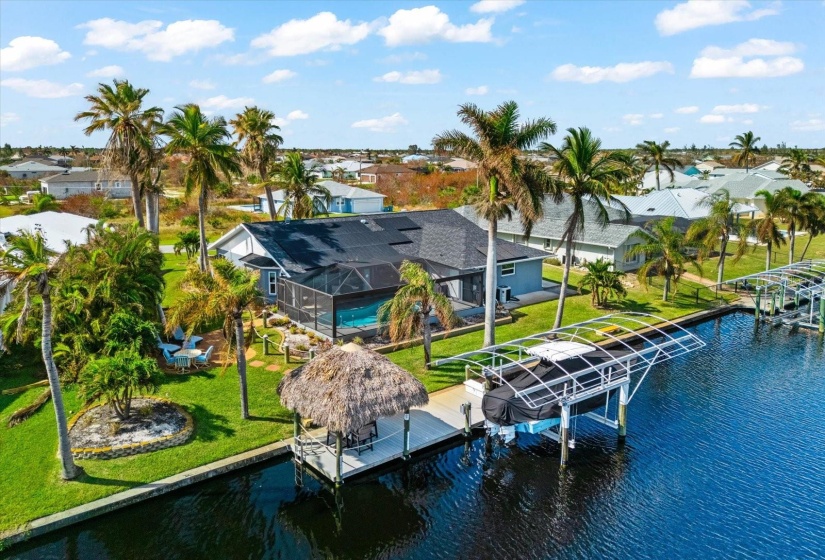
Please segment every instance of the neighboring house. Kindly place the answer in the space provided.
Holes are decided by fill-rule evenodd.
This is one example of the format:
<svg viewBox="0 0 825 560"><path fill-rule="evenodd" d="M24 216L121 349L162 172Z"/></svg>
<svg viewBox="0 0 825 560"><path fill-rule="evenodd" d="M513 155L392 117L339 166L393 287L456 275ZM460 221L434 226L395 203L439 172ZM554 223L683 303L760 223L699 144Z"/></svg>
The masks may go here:
<svg viewBox="0 0 825 560"><path fill-rule="evenodd" d="M88 242L88 228L96 224L97 220L69 213L61 213L49 211L28 215L16 215L0 219L0 250L4 250L7 239L21 230L33 231L38 230L42 231L48 248L60 253L66 250L65 242L67 241L73 244L82 244ZM8 281L0 280L0 311L1 313L10 300L12 286Z"/></svg>
<svg viewBox="0 0 825 560"><path fill-rule="evenodd" d="M582 264L595 261L601 258L612 262L617 270L628 271L637 269L644 261L644 257L640 255L631 256L627 254L631 247L643 243L646 237L643 229L635 225L620 223L609 223L604 227L598 225L597 212L592 204L585 203L585 231L576 237L573 246L573 264ZM566 198L561 204L557 204L548 196L544 202L544 216L535 224L529 237L525 237L519 214L515 212L511 220L499 220L498 225L498 238L545 251L565 263L566 251L561 239L566 227L566 223L573 210L572 203ZM455 209L458 213L487 230L488 222L477 215L472 206L465 206ZM609 220L622 221L627 217L621 209L607 207Z"/></svg>
<svg viewBox="0 0 825 560"><path fill-rule="evenodd" d="M709 195L708 191L691 188L675 188L651 192L642 196L624 196L616 195L615 197L625 205L633 217L647 217L651 219L670 216L691 221L709 216L710 209L706 202ZM759 211L757 207L747 204L737 203L734 208L734 214L748 214Z"/></svg>
<svg viewBox="0 0 825 560"><path fill-rule="evenodd" d="M755 212L764 212L764 197L756 197L756 191L765 190L773 193L788 186L798 190L804 194L811 189L801 181L789 178L781 173L761 170L746 174L743 170L738 170L738 173L730 173L717 177L712 177L706 180L699 180L695 179L684 186L688 188L699 189L711 194L723 189L727 190L732 199L744 205L755 207Z"/></svg>
<svg viewBox="0 0 825 560"><path fill-rule="evenodd" d="M724 165L716 161L712 160L708 160L700 163L697 163L694 167L702 173L710 173L719 168L723 168Z"/></svg>
<svg viewBox="0 0 825 560"><path fill-rule="evenodd" d="M385 196L369 190L329 180L325 180L316 184L327 188L333 198L328 209L323 206L323 201L316 199L319 211L323 213L374 213L383 211ZM285 190L277 190L272 193L276 213L280 210L285 201ZM265 194L260 194L253 209L268 213L268 202Z"/></svg>
<svg viewBox="0 0 825 560"><path fill-rule="evenodd" d="M0 166L0 171L6 171L13 179L28 179L39 178L49 176L67 170L53 162L46 163L39 161L30 161L19 162L4 166Z"/></svg>
<svg viewBox="0 0 825 560"><path fill-rule="evenodd" d="M401 158L401 161L406 164L407 163L426 163L428 160L428 156L421 154L410 154L412 155L407 155Z"/></svg>
<svg viewBox="0 0 825 560"><path fill-rule="evenodd" d="M377 184L390 180L394 178L409 177L418 173L419 171L411 167L394 164L386 164L382 165L372 165L361 170L361 182Z"/></svg>
<svg viewBox="0 0 825 560"><path fill-rule="evenodd" d="M487 234L476 225L452 210L433 210L357 217L250 223L240 225L209 246L221 256L240 266L261 272L261 290L270 301L277 301L279 310L297 322L333 338L348 338L375 333L377 308L390 298L401 285L397 269L404 260L418 261L431 273L441 292L451 299L458 314L477 313L483 308ZM497 252L499 287L509 286L510 297L542 290L542 260L548 255L539 250L499 239Z"/></svg>
<svg viewBox="0 0 825 560"><path fill-rule="evenodd" d="M323 164L318 170L323 178L333 178L339 173L343 174L343 179L350 180L359 180L360 178L361 169L369 165L358 161L346 160Z"/></svg>
<svg viewBox="0 0 825 560"><path fill-rule="evenodd" d="M131 198L131 182L129 177L115 172L104 174L99 170L92 169L84 171L75 172L70 170L65 170L61 173L41 179L41 189L44 194L50 194L59 199L64 199L74 195L81 194L101 193L112 198Z"/></svg>
<svg viewBox="0 0 825 560"><path fill-rule="evenodd" d="M478 164L474 162L461 158L454 158L444 163L444 168L451 171L466 171L476 169L478 168Z"/></svg>
<svg viewBox="0 0 825 560"><path fill-rule="evenodd" d="M692 180L691 176L674 170L672 181L669 173L665 170L660 169L659 176L659 181L660 189L663 189L683 186ZM657 190L656 175L655 170L650 170L644 174L641 184L641 189L646 190Z"/></svg>

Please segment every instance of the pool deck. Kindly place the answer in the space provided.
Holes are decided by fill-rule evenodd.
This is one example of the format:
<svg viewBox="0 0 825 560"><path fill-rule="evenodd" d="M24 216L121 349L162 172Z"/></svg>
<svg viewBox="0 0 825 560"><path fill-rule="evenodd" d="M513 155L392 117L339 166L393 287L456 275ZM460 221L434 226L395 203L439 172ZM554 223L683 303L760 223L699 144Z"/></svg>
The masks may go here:
<svg viewBox="0 0 825 560"><path fill-rule="evenodd" d="M481 408L481 397L467 392L464 385L458 385L430 395L429 405L410 410L410 434L409 443L410 453L421 451L464 433L465 417L460 408L462 404L469 402L471 406L471 425L478 425L484 420ZM345 479L370 470L403 457L403 413L394 416L378 419L378 438L374 441L372 449L362 447L361 455L354 449L344 449L341 476ZM330 481L335 481L336 461L333 440L327 448L324 434L315 437L303 446L304 464ZM293 443L292 448L296 458L300 456L301 448Z"/></svg>

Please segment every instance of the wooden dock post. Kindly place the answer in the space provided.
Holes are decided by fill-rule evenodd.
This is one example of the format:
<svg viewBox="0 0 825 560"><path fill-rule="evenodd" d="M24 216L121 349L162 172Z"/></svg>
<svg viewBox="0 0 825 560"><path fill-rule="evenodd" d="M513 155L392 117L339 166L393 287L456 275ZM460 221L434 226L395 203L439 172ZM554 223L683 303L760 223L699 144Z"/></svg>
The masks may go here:
<svg viewBox="0 0 825 560"><path fill-rule="evenodd" d="M626 437L627 415L628 389L628 385L622 385L619 390L618 421L618 436L621 441Z"/></svg>
<svg viewBox="0 0 825 560"><path fill-rule="evenodd" d="M470 365L465 365L465 381L469 380L470 379L471 371Z"/></svg>
<svg viewBox="0 0 825 560"><path fill-rule="evenodd" d="M761 306L761 289L757 286L756 290L755 299L755 319L758 320L760 316Z"/></svg>
<svg viewBox="0 0 825 560"><path fill-rule="evenodd" d="M290 361L290 348L288 343L284 343L283 346L284 354L285 364L288 364Z"/></svg>
<svg viewBox="0 0 825 560"><path fill-rule="evenodd" d="M770 315L772 318L775 314L776 304L776 292L772 292L771 295L770 311Z"/></svg>
<svg viewBox="0 0 825 560"><path fill-rule="evenodd" d="M825 290L822 291L824 292L820 294L820 301L819 324L819 328L818 330L820 334L825 334ZM813 303L810 304L813 305Z"/></svg>
<svg viewBox="0 0 825 560"><path fill-rule="evenodd" d="M403 457L405 460L409 459L410 441L410 412L407 408L404 413L403 442Z"/></svg>
<svg viewBox="0 0 825 560"><path fill-rule="evenodd" d="M342 483L342 463L343 459L342 452L342 434L340 431L336 433L336 462L335 485L339 487Z"/></svg>
<svg viewBox="0 0 825 560"><path fill-rule="evenodd" d="M263 346L263 351L264 355L268 355L269 353L269 336L265 334L265 335L262 336Z"/></svg>
<svg viewBox="0 0 825 560"><path fill-rule="evenodd" d="M560 432L559 442L561 446L561 459L560 463L563 468L568 462L569 449L568 445L570 421L570 409L568 404L563 404L561 412Z"/></svg>
<svg viewBox="0 0 825 560"><path fill-rule="evenodd" d="M470 402L466 402L461 405L461 411L464 415L465 422L464 429L464 434L468 439L471 435L471 408L472 406Z"/></svg>

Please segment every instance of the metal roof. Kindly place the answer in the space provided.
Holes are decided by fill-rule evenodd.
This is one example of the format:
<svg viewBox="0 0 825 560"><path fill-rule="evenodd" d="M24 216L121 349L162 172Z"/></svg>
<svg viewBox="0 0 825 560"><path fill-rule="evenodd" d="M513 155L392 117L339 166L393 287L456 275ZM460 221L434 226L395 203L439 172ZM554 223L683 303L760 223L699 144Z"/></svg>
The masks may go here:
<svg viewBox="0 0 825 560"><path fill-rule="evenodd" d="M808 297L814 294L825 294L825 260L808 260L729 280L723 283L738 286L743 286L747 289L752 289L756 292L766 293L784 290L787 297L794 297L797 293L801 297Z"/></svg>

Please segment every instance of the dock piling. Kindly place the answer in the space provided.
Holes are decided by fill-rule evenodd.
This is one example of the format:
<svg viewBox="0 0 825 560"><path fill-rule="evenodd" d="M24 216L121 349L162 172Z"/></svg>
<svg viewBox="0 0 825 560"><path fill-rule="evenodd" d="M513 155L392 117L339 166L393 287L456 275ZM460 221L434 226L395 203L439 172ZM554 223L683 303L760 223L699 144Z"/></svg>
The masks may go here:
<svg viewBox="0 0 825 560"><path fill-rule="evenodd" d="M407 408L404 413L404 423L403 446L403 457L405 460L409 459L410 441L410 412Z"/></svg>
<svg viewBox="0 0 825 560"><path fill-rule="evenodd" d="M622 385L619 390L618 421L618 436L620 440L624 440L626 436L627 416L628 388L628 385Z"/></svg>
<svg viewBox="0 0 825 560"><path fill-rule="evenodd" d="M461 411L464 415L465 421L464 431L465 437L471 437L471 408L472 406L470 402L466 402L461 405Z"/></svg>
<svg viewBox="0 0 825 560"><path fill-rule="evenodd" d="M819 324L819 328L818 330L820 334L825 334L825 293L820 293L820 301ZM813 302L811 304L813 307Z"/></svg>
<svg viewBox="0 0 825 560"><path fill-rule="evenodd" d="M342 441L342 434L340 431L336 433L336 465L335 482L336 486L340 486L342 483L342 467L343 457L342 450L343 446Z"/></svg>
<svg viewBox="0 0 825 560"><path fill-rule="evenodd" d="M569 405L564 404L562 407L561 413L560 432L559 442L561 446L561 466L565 467L568 461L569 449L568 444L570 420L570 410Z"/></svg>

